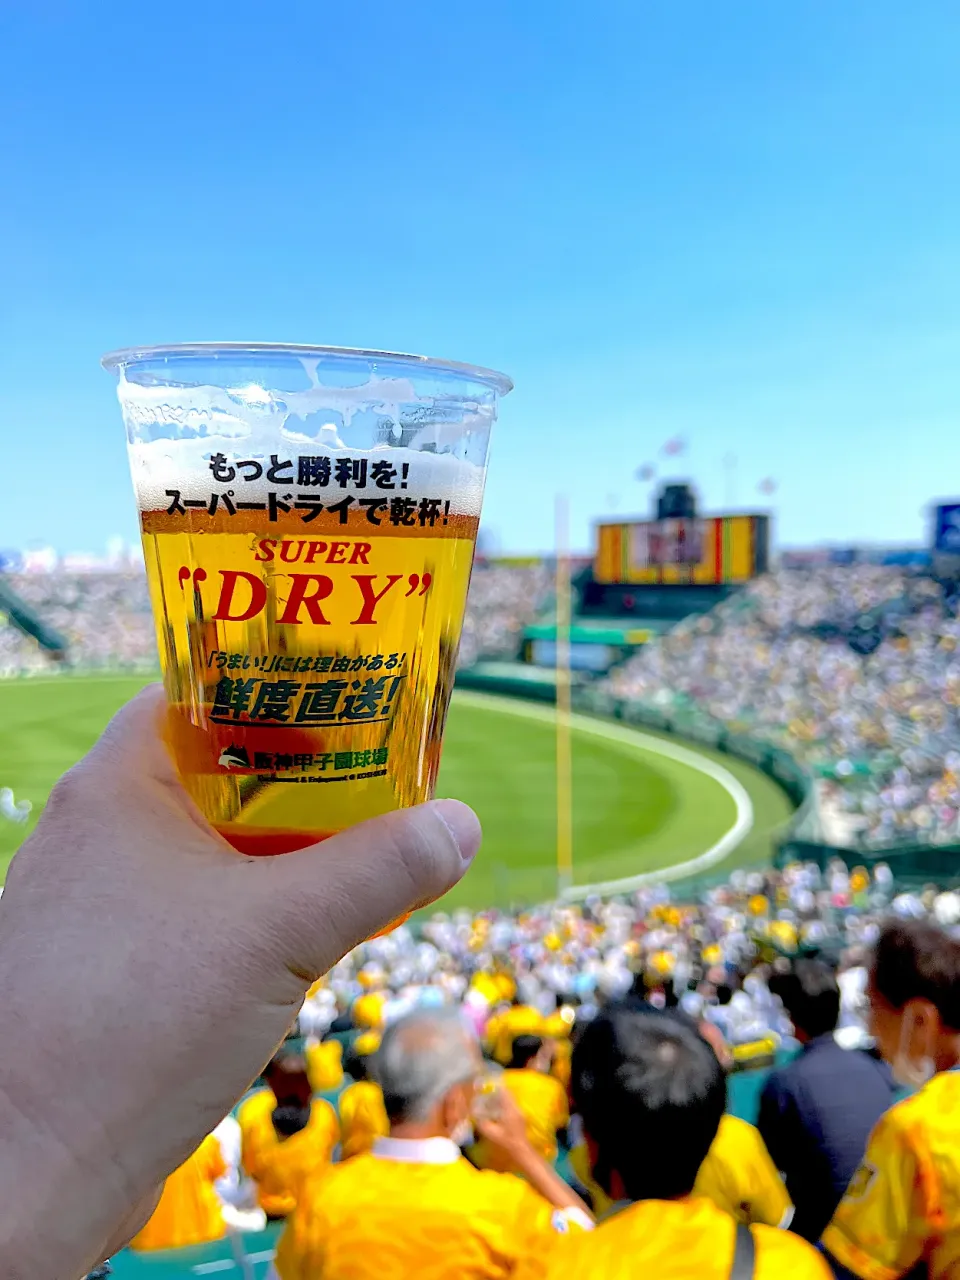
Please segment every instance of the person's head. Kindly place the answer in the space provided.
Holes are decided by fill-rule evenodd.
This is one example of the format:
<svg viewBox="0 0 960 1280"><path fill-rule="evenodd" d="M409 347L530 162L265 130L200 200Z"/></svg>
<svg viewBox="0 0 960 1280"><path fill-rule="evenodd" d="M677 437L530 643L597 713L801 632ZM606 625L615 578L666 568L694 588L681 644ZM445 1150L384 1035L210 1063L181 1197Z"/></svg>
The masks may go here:
<svg viewBox="0 0 960 1280"><path fill-rule="evenodd" d="M458 1140L468 1128L477 1081L483 1064L477 1041L456 1012L447 1010L414 1012L387 1027L370 1068L372 1077L380 1084L392 1132L395 1136L418 1137L443 1136Z"/></svg>
<svg viewBox="0 0 960 1280"><path fill-rule="evenodd" d="M350 1076L355 1082L367 1081L369 1074L368 1068L369 1062L369 1055L358 1053L354 1045L346 1051L344 1058L343 1065L344 1072Z"/></svg>
<svg viewBox="0 0 960 1280"><path fill-rule="evenodd" d="M271 1114L271 1118L274 1130L280 1139L286 1139L302 1131L309 1122L311 1113L309 1103L305 1106L289 1104L285 1104L276 1107Z"/></svg>
<svg viewBox="0 0 960 1280"><path fill-rule="evenodd" d="M700 1167L716 1135L726 1104L725 1074L712 1048L684 1021L673 1016L636 1011L627 1006L612 1005L586 1027L573 1052L571 1085L575 1106L582 1117L594 1175L601 1187L615 1199L675 1199L691 1193Z"/></svg>
<svg viewBox="0 0 960 1280"><path fill-rule="evenodd" d="M302 1108L309 1107L312 1093L304 1059L301 1055L288 1049L281 1049L268 1064L263 1073L263 1079L274 1094L278 1107L290 1106Z"/></svg>
<svg viewBox="0 0 960 1280"><path fill-rule="evenodd" d="M723 1006L729 1005L732 999L733 993L733 987L726 982L716 985L716 997L718 1005Z"/></svg>
<svg viewBox="0 0 960 1280"><path fill-rule="evenodd" d="M802 1044L819 1036L831 1033L836 1029L840 1010L840 991L833 969L822 960L798 959L789 973L774 975L769 982L771 992L779 997L793 1024L796 1037Z"/></svg>
<svg viewBox="0 0 960 1280"><path fill-rule="evenodd" d="M892 1065L896 1078L905 1085L919 1086L938 1071L948 1069L960 1062L960 943L931 922L923 920L889 921L879 935L870 966L867 992L869 1000L871 1029L883 1057Z"/></svg>
<svg viewBox="0 0 960 1280"><path fill-rule="evenodd" d="M646 1000L648 993L648 989L645 972L641 969L634 973L629 990L626 993L628 997L639 999Z"/></svg>
<svg viewBox="0 0 960 1280"><path fill-rule="evenodd" d="M527 1068L540 1071L549 1071L550 1059L550 1043L539 1036L528 1034L523 1034L513 1038L511 1058L509 1065L510 1069L520 1069Z"/></svg>
<svg viewBox="0 0 960 1280"><path fill-rule="evenodd" d="M285 1139L301 1131L309 1123L312 1093L304 1060L300 1055L288 1049L281 1049L263 1071L263 1078L276 1098L276 1105L271 1117L274 1129L280 1138Z"/></svg>

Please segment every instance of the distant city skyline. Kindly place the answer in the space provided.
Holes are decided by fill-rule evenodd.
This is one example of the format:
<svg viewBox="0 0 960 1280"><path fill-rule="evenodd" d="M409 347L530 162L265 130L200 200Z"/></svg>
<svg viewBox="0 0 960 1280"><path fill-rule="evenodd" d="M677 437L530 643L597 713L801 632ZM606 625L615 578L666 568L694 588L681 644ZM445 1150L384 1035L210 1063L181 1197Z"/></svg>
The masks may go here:
<svg viewBox="0 0 960 1280"><path fill-rule="evenodd" d="M0 439L0 547L46 544L75 552L138 536L119 411L99 355L116 346L182 339L280 339L418 351L504 369L516 380L495 434L483 523L503 552L543 552L552 548L555 494L570 494L573 546L588 551L593 519L649 513L645 466L695 481L705 510L772 509L774 546L925 543L931 501L960 495L960 177L959 7L945 0L910 9L897 0L810 0L802 6L691 0L682 7L604 0L590 12L540 1L490 0L476 23L436 0L320 9L297 0L272 10L241 0L222 13L176 0L149 12L105 0L95 24L74 0L47 6L8 6L0 19L0 113L18 122L5 141L6 198L0 208Z"/></svg>

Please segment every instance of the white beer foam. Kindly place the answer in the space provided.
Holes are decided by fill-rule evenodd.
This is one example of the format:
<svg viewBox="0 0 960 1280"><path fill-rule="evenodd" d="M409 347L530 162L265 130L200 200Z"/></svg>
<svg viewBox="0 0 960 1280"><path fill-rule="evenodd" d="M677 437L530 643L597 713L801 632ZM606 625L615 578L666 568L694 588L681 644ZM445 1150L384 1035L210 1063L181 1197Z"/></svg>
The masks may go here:
<svg viewBox="0 0 960 1280"><path fill-rule="evenodd" d="M393 497L449 499L452 513L470 516L480 515L484 481L484 468L450 455L382 445L370 449L330 448L314 442L279 448L280 461L292 460L293 481L268 483L266 476L272 454L278 451L276 440L268 453L256 448L238 448L235 441L220 443L203 438L130 443L129 450L134 487L141 511L167 510L172 500L167 491L179 492L181 499L209 501L212 494L232 492L233 501L266 501L267 493L309 495L328 505L350 495L356 499L377 497L388 502ZM298 456L329 456L331 463L331 479L327 486L301 486L297 484ZM216 481L209 465L213 454L224 454L228 466L235 467L238 460L256 460L263 468L263 476L248 482L239 471L231 481ZM338 458L367 459L367 480L363 489L352 483L343 488L333 479ZM379 488L370 476L376 461L387 461L396 471L392 489ZM409 465L408 475L403 476L403 464Z"/></svg>

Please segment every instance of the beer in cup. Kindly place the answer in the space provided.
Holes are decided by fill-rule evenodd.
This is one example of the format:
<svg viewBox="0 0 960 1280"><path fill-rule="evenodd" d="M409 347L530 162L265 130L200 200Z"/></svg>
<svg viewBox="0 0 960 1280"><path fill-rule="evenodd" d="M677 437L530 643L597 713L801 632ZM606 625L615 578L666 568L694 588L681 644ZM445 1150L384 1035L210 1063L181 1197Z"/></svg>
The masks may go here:
<svg viewBox="0 0 960 1280"><path fill-rule="evenodd" d="M433 797L481 508L490 432L509 379L492 371L413 356L344 349L256 344L196 344L114 352L102 362L117 375L169 713L169 741L182 781L204 815L235 849L249 855L282 854L308 845L358 821Z"/></svg>

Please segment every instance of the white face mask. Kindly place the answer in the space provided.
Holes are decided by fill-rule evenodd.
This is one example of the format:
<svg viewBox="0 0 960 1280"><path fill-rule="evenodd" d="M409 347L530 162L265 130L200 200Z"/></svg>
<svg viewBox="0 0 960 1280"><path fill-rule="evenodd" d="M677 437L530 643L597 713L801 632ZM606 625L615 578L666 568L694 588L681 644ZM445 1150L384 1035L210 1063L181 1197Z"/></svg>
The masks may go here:
<svg viewBox="0 0 960 1280"><path fill-rule="evenodd" d="M891 1064L891 1071L896 1082L904 1088L918 1089L927 1083L936 1073L935 1062L928 1056L922 1056L916 1060L911 1057L909 1051L910 1028L905 1019L901 1026L900 1044L896 1055Z"/></svg>
<svg viewBox="0 0 960 1280"><path fill-rule="evenodd" d="M474 1141L474 1132L473 1127L469 1119L463 1119L450 1134L450 1140L457 1146L462 1148L471 1145Z"/></svg>

